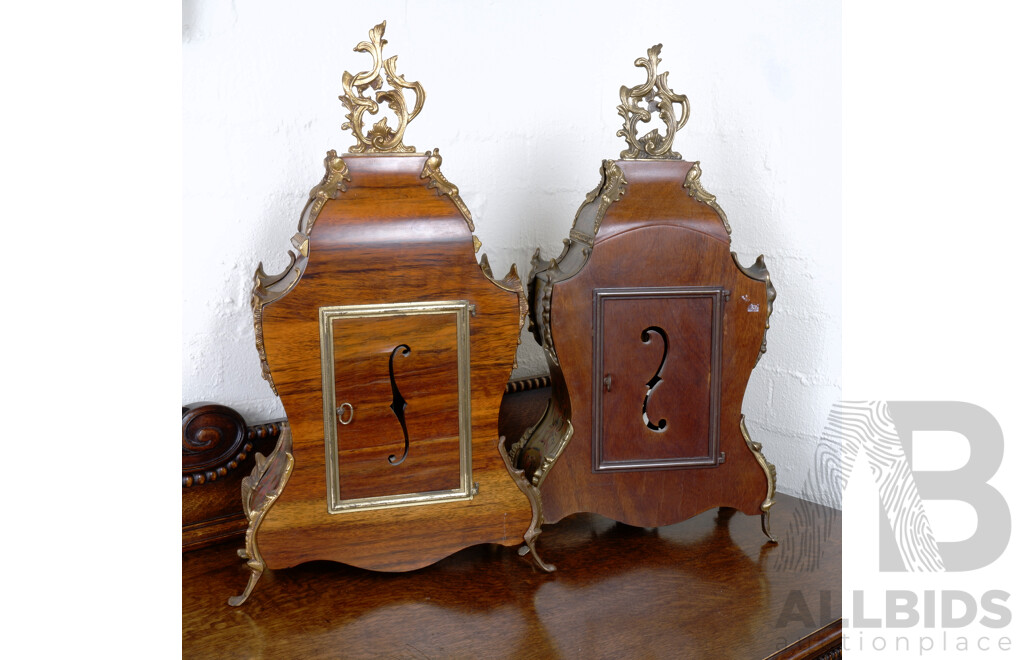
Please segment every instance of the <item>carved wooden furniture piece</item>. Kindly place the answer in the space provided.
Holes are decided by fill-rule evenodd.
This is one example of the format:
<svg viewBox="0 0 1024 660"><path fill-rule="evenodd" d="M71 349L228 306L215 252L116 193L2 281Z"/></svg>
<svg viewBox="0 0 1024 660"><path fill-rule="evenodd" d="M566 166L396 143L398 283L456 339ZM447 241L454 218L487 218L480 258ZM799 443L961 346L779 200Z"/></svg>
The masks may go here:
<svg viewBox="0 0 1024 660"><path fill-rule="evenodd" d="M631 525L649 527L677 523L716 506L762 515L763 531L771 540L768 517L775 494L775 470L746 431L741 406L749 376L762 352L775 293L762 257L746 268L729 249L731 231L724 211L700 183L700 163L686 161L671 150L673 137L688 119L689 100L667 88L667 73L657 74L660 44L635 63L648 71L645 84L622 88L619 112L626 121L619 132L630 144L619 160L603 162L601 182L580 207L561 256L544 264L536 252L530 279L531 329L547 355L554 391L545 416L510 447L517 465L542 492L544 522L555 522L575 512L594 512ZM649 121L655 109L668 128L664 137L656 130L638 138L636 123Z"/></svg>
<svg viewBox="0 0 1024 660"><path fill-rule="evenodd" d="M236 606L246 599L265 567L285 568L318 558L375 570L402 571L420 568L472 544L533 545L541 517L536 489L512 468L497 435L498 411L525 318L526 297L515 269L499 282L474 257L479 246L472 219L457 190L441 173L438 149L421 154L401 143L406 124L420 112L425 95L419 83L409 83L395 71L397 57L382 58L384 22L355 48L373 56L373 70L343 77L347 124L359 141L344 156L328 151L324 180L310 192L286 270L272 277L257 269L252 300L257 343L265 376L284 404L289 422L269 458L257 457L257 466L243 486L243 503L249 522L244 552L252 574L243 595L230 600ZM384 102L399 118L394 130L383 120L364 128L364 113L376 114ZM410 110L404 92L416 94Z"/></svg>
<svg viewBox="0 0 1024 660"><path fill-rule="evenodd" d="M229 407L212 403L197 402L182 407L182 551L192 550L229 538L243 535L248 525L240 505L238 494L242 479L250 473L255 463L254 452L268 453L274 448L282 427L281 421L272 421L249 426L238 412Z"/></svg>

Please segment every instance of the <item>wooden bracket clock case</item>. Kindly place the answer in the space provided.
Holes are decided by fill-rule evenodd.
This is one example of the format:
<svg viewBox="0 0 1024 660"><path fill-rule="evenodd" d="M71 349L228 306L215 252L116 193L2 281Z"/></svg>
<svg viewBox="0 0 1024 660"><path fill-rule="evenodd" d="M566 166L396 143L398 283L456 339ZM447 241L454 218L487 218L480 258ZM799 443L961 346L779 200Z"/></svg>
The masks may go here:
<svg viewBox="0 0 1024 660"><path fill-rule="evenodd" d="M657 74L661 44L634 63L648 72L645 84L621 88L619 112L626 122L618 133L629 143L619 160L603 162L601 182L580 207L561 256L543 264L535 253L530 281L531 331L546 353L553 384L553 396L542 419L510 448L516 464L541 491L544 522L555 522L575 512L594 512L631 525L649 527L677 523L715 506L761 515L763 530L772 542L768 518L775 494L775 470L747 432L740 407L751 371L763 352L775 292L762 256L745 268L730 249L730 227L724 211L700 183L700 163L685 161L671 149L675 132L685 124L690 110L686 95L675 95L667 86L667 73ZM649 122L655 110L668 127L663 137L656 129L638 138L637 122Z"/></svg>
<svg viewBox="0 0 1024 660"><path fill-rule="evenodd" d="M301 216L288 268L276 276L256 271L252 301L256 341L265 377L282 400L289 422L269 457L257 456L257 465L242 487L243 507L250 520L242 552L252 573L244 592L229 603L244 603L265 568L285 568L310 560L327 559L378 571L404 571L422 567L472 544L524 545L542 567L533 545L541 521L537 489L513 466L497 433L498 408L511 370L526 311L526 296L515 268L500 282L474 256L479 247L471 216L457 190L441 173L439 151L419 153L401 143L407 124L420 112L425 96L422 86L396 73L396 57L382 59L384 22L354 49L373 56L372 71L342 76L347 123L358 141L344 157L328 151L325 178L311 192ZM398 118L393 130L384 118L366 130L364 114L376 114L384 102ZM407 106L407 91L415 95L412 107Z"/></svg>

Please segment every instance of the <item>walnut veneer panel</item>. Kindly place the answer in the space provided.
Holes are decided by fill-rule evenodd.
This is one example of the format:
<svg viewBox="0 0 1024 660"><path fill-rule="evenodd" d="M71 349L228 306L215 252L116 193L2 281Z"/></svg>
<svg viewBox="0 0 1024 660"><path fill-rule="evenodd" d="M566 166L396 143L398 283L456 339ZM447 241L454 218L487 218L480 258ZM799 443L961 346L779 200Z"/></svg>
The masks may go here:
<svg viewBox="0 0 1024 660"><path fill-rule="evenodd" d="M756 525L711 511L679 524L653 530L630 529L593 514L577 514L544 529L543 540L547 557L559 565L557 573L536 571L512 551L489 545L469 548L419 571L394 574L378 573L321 561L266 575L243 612L226 606L224 600L245 576L231 545L218 545L182 556L182 656L189 658L611 658L682 658L698 660L762 659L791 646L778 657L815 659L827 649L838 649L841 611L841 513L781 495L773 521L783 537L782 545L767 544ZM790 549L812 539L817 552L799 571L788 563ZM793 616L794 591L808 604L810 615ZM828 594L829 609L820 605Z"/></svg>
<svg viewBox="0 0 1024 660"><path fill-rule="evenodd" d="M257 544L268 568L284 568L315 559L328 559L375 570L409 570L424 566L467 546L480 543L518 544L531 521L531 504L509 474L498 451L497 414L518 341L520 306L516 293L500 288L480 271L467 222L451 199L427 187L431 180L421 177L428 156L417 154L406 156L344 156L350 178L346 190L323 206L309 236L308 261L294 290L262 310L263 339L267 362L289 419L294 467L283 491L257 530ZM328 514L319 312L322 307L465 301L476 309L469 321L469 353L471 380L472 480L479 488L473 499ZM459 486L458 393L454 324L441 315L335 319L335 404L353 403L352 423L337 426L342 499L437 490ZM393 410L389 360L405 407L410 449L406 460L394 464L387 460L403 453L403 431ZM393 353L403 343L410 348L409 354Z"/></svg>

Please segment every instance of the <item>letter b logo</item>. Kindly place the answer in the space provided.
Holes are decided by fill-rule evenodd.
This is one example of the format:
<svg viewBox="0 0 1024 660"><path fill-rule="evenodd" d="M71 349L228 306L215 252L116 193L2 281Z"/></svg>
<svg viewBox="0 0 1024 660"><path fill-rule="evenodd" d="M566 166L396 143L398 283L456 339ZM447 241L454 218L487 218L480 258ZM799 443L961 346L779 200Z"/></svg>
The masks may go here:
<svg viewBox="0 0 1024 660"><path fill-rule="evenodd" d="M977 516L977 529L970 538L955 542L934 542L945 571L969 571L989 565L1003 553L1010 541L1011 517L1007 502L997 490L987 483L997 470L1003 457L1004 443L1002 431L997 421L989 412L978 406L962 402L888 401L888 410L905 457L901 469L916 487L920 500L952 500L964 502L973 507ZM967 463L955 471L911 471L914 431L949 431L959 433L968 441L970 452ZM880 525L880 567L882 571L907 571L905 546L907 542L920 542L920 525L910 516L897 514L894 519L892 508L885 505L886 494L880 490L883 508L889 508ZM918 538L898 539L898 535Z"/></svg>

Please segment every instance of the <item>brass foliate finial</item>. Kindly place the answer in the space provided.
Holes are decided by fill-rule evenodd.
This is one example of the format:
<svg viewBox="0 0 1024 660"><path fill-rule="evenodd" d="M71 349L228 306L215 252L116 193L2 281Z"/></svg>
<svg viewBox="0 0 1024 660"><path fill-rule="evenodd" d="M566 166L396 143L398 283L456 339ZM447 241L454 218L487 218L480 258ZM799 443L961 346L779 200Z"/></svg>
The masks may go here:
<svg viewBox="0 0 1024 660"><path fill-rule="evenodd" d="M347 122L342 125L342 129L350 129L359 142L350 149L350 153L410 153L415 151L415 147L402 145L405 128L421 111L426 95L419 82L410 83L396 73L397 55L383 61L381 51L387 42L383 37L387 21L383 21L368 32L371 40L360 42L353 51L367 53L373 57L372 70L353 75L346 71L342 80L344 95L338 97L349 112L346 116ZM397 117L398 126L393 128L388 125L386 116L374 124L367 134L364 130L363 123L364 112L376 116L381 102L385 102ZM410 113L406 102L405 92L408 88L415 92L415 103ZM382 90L384 82L381 76L381 68L391 89ZM374 98L363 96L368 87L375 90Z"/></svg>
<svg viewBox="0 0 1024 660"><path fill-rule="evenodd" d="M620 103L617 113L625 119L623 127L615 134L626 138L629 148L621 152L620 157L624 159L680 159L681 155L671 150L676 131L684 127L689 115L689 104L686 95L676 95L667 85L668 72L657 73L662 44L657 44L647 50L648 57L635 60L634 65L646 69L648 77L646 83L630 88L623 85L620 89ZM663 137L656 128L641 137L637 137L637 122L650 122L653 110L658 110L659 116L666 126L666 133ZM674 104L682 106L680 119L676 119ZM647 109L640 107L637 100L646 101Z"/></svg>

